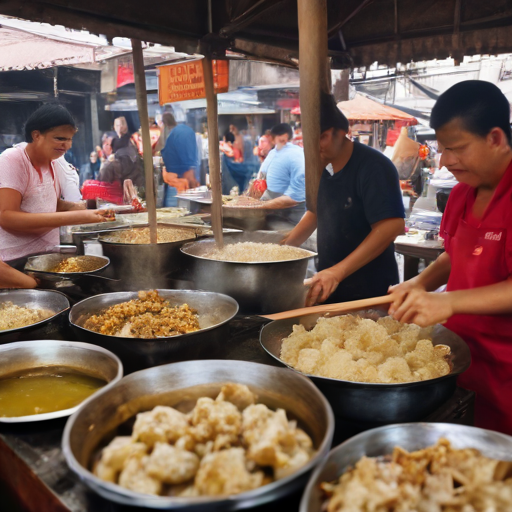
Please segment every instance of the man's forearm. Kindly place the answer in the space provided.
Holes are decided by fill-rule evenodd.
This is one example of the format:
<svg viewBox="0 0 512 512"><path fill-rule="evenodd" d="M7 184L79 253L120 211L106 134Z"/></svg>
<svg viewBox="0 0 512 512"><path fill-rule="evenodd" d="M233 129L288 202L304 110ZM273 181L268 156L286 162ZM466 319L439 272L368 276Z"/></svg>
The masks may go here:
<svg viewBox="0 0 512 512"><path fill-rule="evenodd" d="M403 232L404 220L399 218L386 219L374 225L372 230L358 247L342 261L331 268L336 274L340 281L341 281L369 263L379 256L393 242L396 237Z"/></svg>
<svg viewBox="0 0 512 512"><path fill-rule="evenodd" d="M284 244L299 247L310 237L317 227L317 216L312 212L308 210L305 214L301 220L289 234L284 241Z"/></svg>
<svg viewBox="0 0 512 512"><path fill-rule="evenodd" d="M445 252L439 256L435 262L427 267L426 269L413 279L416 283L427 291L434 291L448 282L451 269L451 261L449 255Z"/></svg>
<svg viewBox="0 0 512 512"><path fill-rule="evenodd" d="M59 199L57 205L57 211L61 212L68 211L84 210L86 207L85 201L73 202L69 201L65 201L61 199Z"/></svg>
<svg viewBox="0 0 512 512"><path fill-rule="evenodd" d="M262 208L267 209L278 209L296 206L299 203L288 196L285 195L263 202Z"/></svg>
<svg viewBox="0 0 512 512"><path fill-rule="evenodd" d="M446 292L450 297L454 314L489 315L512 314L512 277L507 280L493 285L482 287L451 292Z"/></svg>
<svg viewBox="0 0 512 512"><path fill-rule="evenodd" d="M81 218L85 210L64 212L46 213L30 213L8 210L0 213L0 226L7 231L14 232L20 232L34 234L41 234L48 230L67 225L77 224L81 224Z"/></svg>

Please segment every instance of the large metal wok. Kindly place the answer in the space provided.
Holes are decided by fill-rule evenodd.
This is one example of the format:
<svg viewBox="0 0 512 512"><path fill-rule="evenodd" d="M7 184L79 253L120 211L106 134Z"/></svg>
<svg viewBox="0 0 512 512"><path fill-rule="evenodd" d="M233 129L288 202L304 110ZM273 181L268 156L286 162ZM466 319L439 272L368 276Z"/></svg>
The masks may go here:
<svg viewBox="0 0 512 512"><path fill-rule="evenodd" d="M7 302L11 302L16 306L37 309L47 309L55 313L48 318L39 322L15 329L4 330L0 330L0 344L14 341L18 341L24 331L31 330L36 330L61 322L64 314L69 310L70 306L69 300L64 294L57 291L50 290L28 289L20 289L16 290L0 290L0 304Z"/></svg>
<svg viewBox="0 0 512 512"><path fill-rule="evenodd" d="M208 352L219 343L225 341L227 334L225 330L226 324L238 313L238 306L235 300L230 297L216 293L187 290L172 290L158 289L159 294L173 305L187 304L198 311L201 330L176 336L151 339L127 338L100 334L84 328L84 323L89 317L102 311L113 305L138 298L137 292L119 292L97 295L86 299L74 305L70 311L69 320L73 328L81 340L99 345L113 352L120 357L127 373L152 366L178 361L203 357L208 357Z"/></svg>
<svg viewBox="0 0 512 512"><path fill-rule="evenodd" d="M391 454L395 446L399 446L409 451L414 451L426 448L435 444L441 438L447 438L456 449L473 448L478 450L485 456L501 460L509 460L512 452L512 437L488 430L462 425L438 423L411 423L385 426L366 431L355 436L333 449L323 463L319 465L312 475L306 488L300 506L300 512L321 512L326 510L323 506L324 498L320 488L321 482L334 482L363 456L376 457Z"/></svg>
<svg viewBox="0 0 512 512"><path fill-rule="evenodd" d="M307 375L323 393L330 403L336 416L354 421L372 423L394 423L420 420L435 410L455 392L457 376L469 367L471 360L469 348L461 338L441 325L436 325L431 335L433 344L444 344L451 347L452 372L448 375L430 380L399 384L359 383L311 375ZM288 366L280 358L282 340L290 335L295 324L303 324L307 330L312 329L321 315L315 314L290 319L273 321L262 328L260 335L260 343L269 354L284 365ZM374 319L386 315L386 311L364 310L352 314Z"/></svg>
<svg viewBox="0 0 512 512"><path fill-rule="evenodd" d="M191 264L189 271L190 278L198 289L204 289L226 294L236 299L239 304L242 313L259 314L266 314L303 307L307 291L303 285L309 259L317 255L313 252L305 251L305 256L300 259L262 263L245 263L221 261L205 258L203 255L215 247L215 242L212 238L184 244L181 251L188 256ZM284 238L282 234L275 232L254 232L252 233L231 234L224 239L226 244L241 242L279 243Z"/></svg>
<svg viewBox="0 0 512 512"><path fill-rule="evenodd" d="M326 456L331 444L334 427L334 419L329 404L308 379L287 370L250 362L226 360L198 360L167 365L138 372L124 378L117 384L108 390L100 392L82 406L68 421L64 431L62 444L64 455L69 466L86 485L105 498L123 504L158 509L206 512L215 511L222 512L250 507L270 502L304 486L310 471ZM173 406L184 412L189 412L200 396L216 397L225 382L233 382L248 385L258 396L258 401L273 409L284 408L289 418L297 420L299 425L310 435L317 453L307 464L289 476L254 490L231 496L169 497L160 497L134 492L95 477L89 470L95 453L115 435L127 435L126 426L131 427L130 419L140 412L150 410L157 405Z"/></svg>
<svg viewBox="0 0 512 512"><path fill-rule="evenodd" d="M94 270L71 272L57 272L53 270L59 263L71 257L77 257L71 254L51 253L28 257L24 270L29 273L35 274L36 277L41 277L47 280L54 281L58 281L64 279L70 279L82 277L88 275L94 275L95 273L100 272L108 266L110 262L108 258L103 256L83 255L78 256L81 260L95 266Z"/></svg>

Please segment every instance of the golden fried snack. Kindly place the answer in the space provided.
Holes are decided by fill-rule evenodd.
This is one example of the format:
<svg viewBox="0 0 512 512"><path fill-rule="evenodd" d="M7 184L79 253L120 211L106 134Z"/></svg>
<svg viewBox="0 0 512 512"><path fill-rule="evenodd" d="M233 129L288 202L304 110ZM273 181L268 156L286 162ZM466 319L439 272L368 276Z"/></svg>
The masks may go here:
<svg viewBox="0 0 512 512"><path fill-rule="evenodd" d="M242 416L235 405L229 402L219 401L215 401L207 397L203 397L198 400L191 416L191 423L193 426L189 431L198 442L203 443L207 441L215 441L217 436L222 436L225 443L236 443L241 432L242 424Z"/></svg>
<svg viewBox="0 0 512 512"><path fill-rule="evenodd" d="M181 484L190 480L195 476L199 466L199 459L196 454L177 448L165 443L157 442L150 456L146 467L146 471L148 475L161 481L168 484Z"/></svg>
<svg viewBox="0 0 512 512"><path fill-rule="evenodd" d="M224 401L232 403L237 407L239 411L243 411L247 406L254 404L258 396L251 392L249 388L245 385L232 383L222 386L220 394L217 396L216 401Z"/></svg>
<svg viewBox="0 0 512 512"><path fill-rule="evenodd" d="M120 486L133 491L148 494L157 495L161 493L162 485L160 481L148 475L146 471L146 467L149 460L148 456L141 457L143 458L132 457L127 460L124 468L119 477L119 484Z"/></svg>
<svg viewBox="0 0 512 512"><path fill-rule="evenodd" d="M450 348L445 345L435 348L430 340L419 337L428 334L428 330L413 324L401 324L390 317L381 318L376 322L370 319L364 319L350 315L331 318L320 318L312 330L307 332L303 325L293 325L293 332L282 341L280 358L287 364L306 374L357 382L384 383L404 383L432 379L449 374L451 370L449 360Z"/></svg>
<svg viewBox="0 0 512 512"><path fill-rule="evenodd" d="M207 495L214 496L236 494L254 489L261 486L263 479L263 472L249 473L246 467L245 454L243 448L232 448L217 452L206 455L202 460L195 479L195 486L201 495Z"/></svg>
<svg viewBox="0 0 512 512"><path fill-rule="evenodd" d="M126 461L129 457L142 457L147 454L148 448L144 443L133 441L132 437L128 436L120 436L114 438L109 445L104 448L102 452L102 463L116 471L121 471L123 468Z"/></svg>
<svg viewBox="0 0 512 512"><path fill-rule="evenodd" d="M187 433L189 426L187 416L173 408L164 406L157 406L151 411L137 414L136 420L133 428L132 437L133 441L139 441L151 448L158 442L174 442Z"/></svg>

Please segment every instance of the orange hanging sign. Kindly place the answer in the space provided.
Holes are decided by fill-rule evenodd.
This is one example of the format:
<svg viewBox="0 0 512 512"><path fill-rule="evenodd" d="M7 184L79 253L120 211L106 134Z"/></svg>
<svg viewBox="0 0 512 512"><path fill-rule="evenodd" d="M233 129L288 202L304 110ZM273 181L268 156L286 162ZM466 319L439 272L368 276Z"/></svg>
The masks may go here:
<svg viewBox="0 0 512 512"><path fill-rule="evenodd" d="M206 96L202 64L201 60L175 64L159 67L159 101L160 105L181 101L205 98ZM229 82L229 62L221 60L213 60L212 62L215 93L219 93L228 92Z"/></svg>

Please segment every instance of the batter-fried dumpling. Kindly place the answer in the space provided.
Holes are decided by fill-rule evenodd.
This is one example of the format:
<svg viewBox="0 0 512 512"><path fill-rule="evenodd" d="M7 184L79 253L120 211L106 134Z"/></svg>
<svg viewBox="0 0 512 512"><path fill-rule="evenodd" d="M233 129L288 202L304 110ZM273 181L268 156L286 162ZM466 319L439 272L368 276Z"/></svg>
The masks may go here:
<svg viewBox="0 0 512 512"><path fill-rule="evenodd" d="M246 385L231 383L222 386L220 394L217 396L216 401L224 401L232 403L237 407L239 411L243 411L247 407L255 403L257 397Z"/></svg>
<svg viewBox="0 0 512 512"><path fill-rule="evenodd" d="M204 442L209 440L213 440L219 435L227 435L234 442L236 442L241 432L242 424L242 416L236 406L229 402L221 401L217 402L207 397L203 397L198 400L194 409L191 415L191 422L193 426L190 430L190 432L198 442Z"/></svg>
<svg viewBox="0 0 512 512"><path fill-rule="evenodd" d="M181 484L193 478L195 475L199 466L199 459L196 454L176 448L168 444L157 442L150 456L146 467L146 471L148 475L165 483L172 484Z"/></svg>
<svg viewBox="0 0 512 512"><path fill-rule="evenodd" d="M314 349L302 349L299 353L299 355L296 367L298 370L304 373L313 373L315 370L321 358L321 351Z"/></svg>
<svg viewBox="0 0 512 512"><path fill-rule="evenodd" d="M259 472L252 474L247 471L244 450L241 448L232 448L230 449L212 453L205 456L202 460L195 479L195 486L201 495L206 495L215 496L236 494L254 489L261 486L263 479L263 473Z"/></svg>
<svg viewBox="0 0 512 512"><path fill-rule="evenodd" d="M413 381L413 376L407 363L402 357L392 357L377 367L379 382L386 383L392 383L409 382Z"/></svg>
<svg viewBox="0 0 512 512"><path fill-rule="evenodd" d="M115 483L117 482L118 471L109 466L104 464L102 460L98 460L94 465L93 474L99 478L105 481Z"/></svg>
<svg viewBox="0 0 512 512"><path fill-rule="evenodd" d="M189 427L187 416L176 410L170 407L164 406L157 406L151 411L138 414L133 428L132 437L133 441L140 441L151 447L157 442L175 442L182 436L186 434Z"/></svg>
<svg viewBox="0 0 512 512"><path fill-rule="evenodd" d="M148 455L141 458L131 458L127 460L124 468L119 477L119 485L125 488L133 491L147 494L158 495L161 493L162 485L160 481L148 475L146 471L146 465L149 459Z"/></svg>
<svg viewBox="0 0 512 512"><path fill-rule="evenodd" d="M274 475L276 479L280 479L290 475L298 469L306 464L310 460L311 456L310 452L303 449L296 449L293 453L284 457L282 455L278 460L278 461L274 466Z"/></svg>
<svg viewBox="0 0 512 512"><path fill-rule="evenodd" d="M133 441L132 437L126 436L120 436L114 438L109 445L104 448L102 452L102 463L105 465L110 467L116 471L121 471L128 457L135 456L141 457L147 454L148 448L144 443Z"/></svg>
<svg viewBox="0 0 512 512"><path fill-rule="evenodd" d="M405 359L412 371L417 370L425 366L436 358L435 355L433 346L431 340L421 340L417 342L416 347L413 351L405 355Z"/></svg>

